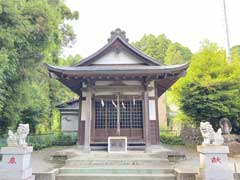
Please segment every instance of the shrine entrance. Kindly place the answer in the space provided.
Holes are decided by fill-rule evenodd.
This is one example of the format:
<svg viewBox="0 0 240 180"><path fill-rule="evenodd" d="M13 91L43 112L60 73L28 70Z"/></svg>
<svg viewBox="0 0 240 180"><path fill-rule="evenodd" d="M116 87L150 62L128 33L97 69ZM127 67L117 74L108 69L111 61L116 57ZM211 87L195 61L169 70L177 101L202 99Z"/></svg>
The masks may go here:
<svg viewBox="0 0 240 180"><path fill-rule="evenodd" d="M115 136L119 135L118 132L118 107L119 107L120 131L120 136L126 136L129 142L144 142L143 137L143 106L142 99L138 97L128 96L130 97L123 97L119 96L119 106L118 105L118 99L111 97L103 97L105 98L96 97L93 103L94 108L93 112L94 116L94 122L92 125L92 142L107 142L107 138L110 136Z"/></svg>

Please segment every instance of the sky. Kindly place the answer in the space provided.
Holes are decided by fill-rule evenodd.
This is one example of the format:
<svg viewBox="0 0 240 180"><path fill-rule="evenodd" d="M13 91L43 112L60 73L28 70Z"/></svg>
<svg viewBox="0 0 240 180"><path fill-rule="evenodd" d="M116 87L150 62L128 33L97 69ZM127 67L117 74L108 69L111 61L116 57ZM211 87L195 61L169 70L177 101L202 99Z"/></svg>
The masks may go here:
<svg viewBox="0 0 240 180"><path fill-rule="evenodd" d="M223 0L65 0L67 6L74 10L79 11L79 19L76 21L66 22L72 25L77 36L75 44L70 48L64 48L64 56L80 54L83 58L92 54L106 44L112 30L119 28L125 31L130 42L139 41L144 34L155 34L153 35L165 34L168 38L174 42L178 42L190 48L192 52L198 51L201 42L206 39L216 43L222 47L226 47L226 40L223 7ZM240 44L240 0L226 0L227 14L229 29L230 42L231 46Z"/></svg>

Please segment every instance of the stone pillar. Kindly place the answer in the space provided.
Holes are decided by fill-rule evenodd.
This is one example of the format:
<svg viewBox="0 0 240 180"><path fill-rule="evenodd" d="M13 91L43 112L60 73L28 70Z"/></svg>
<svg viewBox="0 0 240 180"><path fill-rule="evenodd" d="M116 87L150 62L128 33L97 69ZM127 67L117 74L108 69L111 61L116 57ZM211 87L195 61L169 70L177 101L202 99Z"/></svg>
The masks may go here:
<svg viewBox="0 0 240 180"><path fill-rule="evenodd" d="M8 146L10 147L5 147L1 148L2 160L1 164L0 165L0 180L33 180L36 178L32 175L31 160L31 152L33 151L33 147L29 146L20 146L12 147Z"/></svg>
<svg viewBox="0 0 240 180"><path fill-rule="evenodd" d="M228 146L218 145L201 145L197 147L197 150L200 154L200 167L199 171L200 173L197 177L198 180L234 180L233 175L231 171L228 166L228 159L227 155L229 152L229 150Z"/></svg>
<svg viewBox="0 0 240 180"><path fill-rule="evenodd" d="M149 128L149 100L148 87L148 83L144 83L144 90L143 94L144 98L144 121L145 133L144 131L145 139L145 151L146 153L150 153L151 151L151 142Z"/></svg>
<svg viewBox="0 0 240 180"><path fill-rule="evenodd" d="M89 86L87 91L86 94L86 103L87 117L85 121L85 126L84 143L83 152L86 152L87 153L91 151L90 145L91 141L91 129L92 113L92 90L91 86Z"/></svg>

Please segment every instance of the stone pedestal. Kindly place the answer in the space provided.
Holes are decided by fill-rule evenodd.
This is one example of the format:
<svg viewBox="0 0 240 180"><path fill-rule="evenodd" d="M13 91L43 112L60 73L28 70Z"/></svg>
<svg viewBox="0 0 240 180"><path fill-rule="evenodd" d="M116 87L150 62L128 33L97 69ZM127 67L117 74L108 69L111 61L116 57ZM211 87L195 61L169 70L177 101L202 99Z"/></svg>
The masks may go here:
<svg viewBox="0 0 240 180"><path fill-rule="evenodd" d="M234 180L233 175L231 171L228 166L228 159L227 154L229 153L229 149L228 146L218 145L202 145L197 147L197 150L200 154L200 167L199 171L200 173L198 177L199 180Z"/></svg>
<svg viewBox="0 0 240 180"><path fill-rule="evenodd" d="M1 148L2 160L1 164L0 165L0 180L33 180L35 179L33 175L32 176L31 159L31 152L33 151L33 147L29 146L23 147L24 146L21 146L17 147L5 147Z"/></svg>

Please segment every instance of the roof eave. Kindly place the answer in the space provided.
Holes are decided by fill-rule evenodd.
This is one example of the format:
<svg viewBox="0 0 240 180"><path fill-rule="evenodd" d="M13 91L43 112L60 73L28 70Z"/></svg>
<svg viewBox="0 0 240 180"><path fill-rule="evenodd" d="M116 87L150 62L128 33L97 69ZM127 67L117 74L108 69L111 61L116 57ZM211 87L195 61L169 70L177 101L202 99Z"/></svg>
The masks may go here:
<svg viewBox="0 0 240 180"><path fill-rule="evenodd" d="M159 72L160 73L164 73L178 71L182 71L186 70L189 66L189 63L184 63L186 64L178 65L177 67L173 66L165 66L165 68L159 69L152 69L154 70L148 69L147 71L143 69L137 70L99 70L91 70L93 71L87 70L89 71L78 69L71 69L73 70L66 69L70 67L62 67L54 66L47 64L46 65L49 71L49 77L57 79L58 77L54 74L57 73L62 73L67 75L76 74L90 74L88 75L95 74L106 74L110 73L114 75L115 74L127 73L128 74L142 73L143 72L147 74L155 73Z"/></svg>

